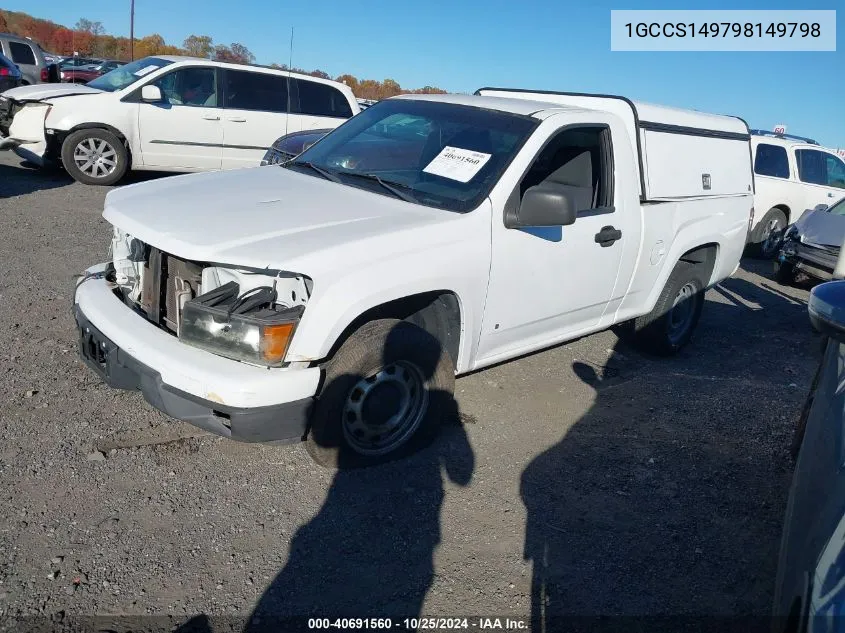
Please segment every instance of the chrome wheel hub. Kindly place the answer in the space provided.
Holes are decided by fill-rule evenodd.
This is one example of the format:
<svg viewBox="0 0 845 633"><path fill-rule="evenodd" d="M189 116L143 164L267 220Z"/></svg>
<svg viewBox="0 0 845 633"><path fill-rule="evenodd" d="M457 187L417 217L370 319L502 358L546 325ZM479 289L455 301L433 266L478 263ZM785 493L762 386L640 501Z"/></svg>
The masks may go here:
<svg viewBox="0 0 845 633"><path fill-rule="evenodd" d="M78 169L85 174L94 178L102 178L114 172L117 165L117 152L105 139L90 138L80 141L74 149L73 159Z"/></svg>
<svg viewBox="0 0 845 633"><path fill-rule="evenodd" d="M344 404L342 425L344 437L352 448L358 453L371 456L386 454L398 448L410 438L420 425L428 406L428 395L422 373L417 366L408 361L398 361L384 367L376 373L358 381L350 391Z"/></svg>
<svg viewBox="0 0 845 633"><path fill-rule="evenodd" d="M762 250L765 255L771 255L777 247L780 241L784 226L779 218L774 218L765 225L763 233Z"/></svg>
<svg viewBox="0 0 845 633"><path fill-rule="evenodd" d="M690 282L684 285L679 291L673 303L673 306L669 314L669 338L673 343L677 343L684 335L690 327L694 313L696 288L694 284Z"/></svg>

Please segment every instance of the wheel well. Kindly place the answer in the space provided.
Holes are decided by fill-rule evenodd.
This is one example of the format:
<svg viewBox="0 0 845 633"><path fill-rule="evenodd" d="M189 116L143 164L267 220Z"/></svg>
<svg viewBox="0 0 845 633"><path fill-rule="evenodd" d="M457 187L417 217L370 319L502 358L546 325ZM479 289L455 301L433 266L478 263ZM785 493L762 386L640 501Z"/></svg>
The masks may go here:
<svg viewBox="0 0 845 633"><path fill-rule="evenodd" d="M784 212L786 219L787 225L789 225L790 221L790 210L786 205L780 204L773 207L772 207L780 210Z"/></svg>
<svg viewBox="0 0 845 633"><path fill-rule="evenodd" d="M718 243L711 243L699 246L688 251L681 256L680 260L694 264L704 273L702 277L705 283L709 283L714 269L718 254Z"/></svg>
<svg viewBox="0 0 845 633"><path fill-rule="evenodd" d="M370 308L351 322L345 329L332 346L329 357L333 356L350 335L366 323L377 319L392 318L403 320L417 325L432 334L450 355L456 366L459 351L461 328L461 318L458 297L451 291L433 291L401 298Z"/></svg>
<svg viewBox="0 0 845 633"><path fill-rule="evenodd" d="M129 158L129 166L131 169L132 161L132 154L131 147L124 134L118 129L110 125L103 123L87 122L76 125L62 135L61 142L63 144L65 139L71 134L77 131L87 129L101 129L106 130L117 136L121 140L125 147Z"/></svg>

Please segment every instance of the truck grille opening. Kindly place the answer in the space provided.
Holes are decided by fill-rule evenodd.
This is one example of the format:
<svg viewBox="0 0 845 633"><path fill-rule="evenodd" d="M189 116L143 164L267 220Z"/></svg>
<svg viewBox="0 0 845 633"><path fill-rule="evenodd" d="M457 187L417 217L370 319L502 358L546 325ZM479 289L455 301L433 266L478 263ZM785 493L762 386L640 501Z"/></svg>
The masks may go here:
<svg viewBox="0 0 845 633"><path fill-rule="evenodd" d="M151 246L144 272L144 284L141 296L141 306L150 320L175 334L178 333L182 307L187 301L200 294L201 274L206 265L175 257Z"/></svg>

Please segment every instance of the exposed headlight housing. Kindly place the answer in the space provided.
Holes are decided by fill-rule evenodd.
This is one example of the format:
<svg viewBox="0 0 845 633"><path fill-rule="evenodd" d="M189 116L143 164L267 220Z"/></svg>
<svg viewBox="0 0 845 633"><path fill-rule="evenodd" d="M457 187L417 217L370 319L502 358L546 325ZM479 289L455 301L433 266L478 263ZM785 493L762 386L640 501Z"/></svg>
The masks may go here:
<svg viewBox="0 0 845 633"><path fill-rule="evenodd" d="M305 306L285 307L276 305L276 290L268 286L258 287L239 295L239 285L235 282L228 283L186 302L182 310L179 337L185 343L231 359L272 367L281 365L300 318Z"/></svg>
<svg viewBox="0 0 845 633"><path fill-rule="evenodd" d="M797 238L799 234L799 229L795 224L791 224L793 225L788 226L783 235L783 239L784 241Z"/></svg>

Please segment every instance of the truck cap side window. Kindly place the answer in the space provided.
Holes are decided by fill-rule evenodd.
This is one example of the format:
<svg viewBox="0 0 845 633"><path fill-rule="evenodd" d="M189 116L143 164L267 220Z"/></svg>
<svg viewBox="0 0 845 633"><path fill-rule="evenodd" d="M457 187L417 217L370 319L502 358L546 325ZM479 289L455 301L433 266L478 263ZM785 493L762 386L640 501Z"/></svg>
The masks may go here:
<svg viewBox="0 0 845 633"><path fill-rule="evenodd" d="M604 127L579 126L565 129L552 138L538 156L520 183L520 200L528 188L541 184L558 188L569 195L577 204L577 212L599 208L607 208L612 212L612 179L608 175L613 172L609 167L610 158L608 130Z"/></svg>

